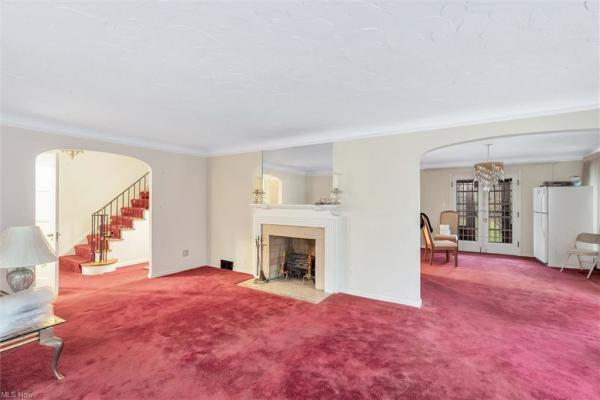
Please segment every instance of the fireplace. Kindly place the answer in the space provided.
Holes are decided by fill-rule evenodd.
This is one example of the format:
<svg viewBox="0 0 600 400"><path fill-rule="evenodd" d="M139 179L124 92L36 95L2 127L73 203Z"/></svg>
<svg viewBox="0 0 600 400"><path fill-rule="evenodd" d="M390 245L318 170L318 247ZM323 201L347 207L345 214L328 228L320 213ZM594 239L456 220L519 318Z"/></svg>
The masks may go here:
<svg viewBox="0 0 600 400"><path fill-rule="evenodd" d="M263 247L261 253L260 266L255 264L255 276L258 276L261 269L267 277L276 275L280 267L281 253L277 252L272 261L270 247L271 237L280 237L296 239L309 239L313 241L309 246L314 246L314 285L303 284L302 281L288 281L281 279L274 280L278 285L288 283L298 283L297 287L312 289L326 293L337 293L345 287L346 277L344 261L344 222L342 216L337 215L337 206L291 205L282 205L278 206L258 204L254 206L254 233L252 243L258 237L262 238ZM275 239L274 246L281 246L281 241L278 245L279 239ZM256 260L256 252L253 259Z"/></svg>
<svg viewBox="0 0 600 400"><path fill-rule="evenodd" d="M262 229L262 234L264 247L263 252L262 266L266 276L270 279L296 279L319 290L323 290L324 282L325 264L323 259L324 251L324 229L319 227L279 225L263 224Z"/></svg>
<svg viewBox="0 0 600 400"><path fill-rule="evenodd" d="M316 247L316 239L311 239L271 235L269 239L269 274L266 276L270 279L296 279L301 280L305 283L314 285L315 281Z"/></svg>

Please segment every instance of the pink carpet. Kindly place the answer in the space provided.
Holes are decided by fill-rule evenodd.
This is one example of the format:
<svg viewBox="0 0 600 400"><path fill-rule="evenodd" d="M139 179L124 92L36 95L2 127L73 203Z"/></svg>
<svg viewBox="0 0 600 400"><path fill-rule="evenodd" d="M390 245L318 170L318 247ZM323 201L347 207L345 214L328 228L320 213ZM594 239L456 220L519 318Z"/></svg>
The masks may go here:
<svg viewBox="0 0 600 400"><path fill-rule="evenodd" d="M422 295L425 305L419 309L345 295L333 295L317 306L234 285L249 276L207 267L148 281L141 266L123 269L109 275L88 277L73 273L62 275L62 293L56 304L56 313L69 321L56 331L65 341L65 349L59 365L66 378L61 382L54 381L49 368L50 350L34 344L2 356L1 390L31 393L33 398L80 399L511 399L596 399L600 397L599 272L590 281L577 272L560 272L521 258L461 254L459 268L443 264L441 255L434 266L422 265Z"/></svg>

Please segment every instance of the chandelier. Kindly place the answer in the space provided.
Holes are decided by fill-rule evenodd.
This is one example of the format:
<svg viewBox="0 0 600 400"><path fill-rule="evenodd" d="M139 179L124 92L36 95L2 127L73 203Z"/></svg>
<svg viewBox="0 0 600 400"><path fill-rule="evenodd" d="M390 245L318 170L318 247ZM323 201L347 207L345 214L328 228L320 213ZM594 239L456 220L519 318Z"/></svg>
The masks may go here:
<svg viewBox="0 0 600 400"><path fill-rule="evenodd" d="M69 155L71 159L73 159L78 155L83 153L83 150L77 149L63 149L62 151L68 155Z"/></svg>
<svg viewBox="0 0 600 400"><path fill-rule="evenodd" d="M504 162L490 161L490 150L491 144L486 144L487 150L487 160L484 162L478 163L474 165L474 180L480 183L483 191L489 192L492 186L496 184L501 180L504 179Z"/></svg>

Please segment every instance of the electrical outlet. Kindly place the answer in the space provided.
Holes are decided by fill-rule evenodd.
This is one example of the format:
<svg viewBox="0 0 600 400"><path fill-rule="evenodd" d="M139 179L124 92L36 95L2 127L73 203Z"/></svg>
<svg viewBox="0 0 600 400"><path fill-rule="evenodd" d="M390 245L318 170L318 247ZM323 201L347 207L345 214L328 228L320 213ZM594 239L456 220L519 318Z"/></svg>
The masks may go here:
<svg viewBox="0 0 600 400"><path fill-rule="evenodd" d="M187 257L189 254L189 250L185 249L184 249L182 253L183 255L183 257Z"/></svg>

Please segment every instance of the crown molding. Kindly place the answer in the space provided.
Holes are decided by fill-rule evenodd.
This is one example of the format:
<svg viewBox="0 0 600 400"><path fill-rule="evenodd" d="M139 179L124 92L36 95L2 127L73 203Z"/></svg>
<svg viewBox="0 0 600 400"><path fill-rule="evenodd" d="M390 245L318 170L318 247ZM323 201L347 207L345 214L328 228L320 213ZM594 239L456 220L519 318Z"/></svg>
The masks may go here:
<svg viewBox="0 0 600 400"><path fill-rule="evenodd" d="M167 152L181 154L206 157L207 153L203 150L199 148L191 146L174 145L163 141L158 141L134 139L125 138L118 136L113 133L109 133L63 125L45 121L41 119L36 119L17 117L2 112L0 119L0 125L7 127L30 130L55 135L67 136L76 138L94 140L107 143L111 143Z"/></svg>
<svg viewBox="0 0 600 400"><path fill-rule="evenodd" d="M409 124L393 127L374 129L366 133L364 129L352 131L348 130L339 130L265 141L239 146L227 146L211 149L206 149L189 145L176 145L163 141L152 141L137 139L126 139L112 133L104 132L53 122L40 118L11 115L3 111L0 117L0 124L4 126L38 131L51 134L62 135L150 149L168 152L205 157L211 157L240 154L265 150L273 150L283 148L371 138L461 127L523 119L548 116L574 112L595 111L600 110L600 103L577 106L540 110L527 113L498 115L477 119L459 119L433 124Z"/></svg>
<svg viewBox="0 0 600 400"><path fill-rule="evenodd" d="M590 158L600 157L600 147L596 149L595 150L588 154L583 157L584 161L587 160L592 159Z"/></svg>
<svg viewBox="0 0 600 400"><path fill-rule="evenodd" d="M600 103L577 106L548 109L525 113L500 115L477 119L463 119L435 124L417 124L377 129L370 132L345 130L324 132L315 134L285 138L238 146L230 146L209 150L206 155L210 157L224 156L268 150L275 150L290 147L294 147L343 141L364 139L445 129L451 128L464 127L532 118L545 117L569 113L591 111L600 111Z"/></svg>
<svg viewBox="0 0 600 400"><path fill-rule="evenodd" d="M539 164L558 162L582 161L584 157L580 155L570 154L570 155L550 157L533 157L509 159L502 159L501 161L507 166ZM445 169L450 168L468 168L473 167L474 164L482 160L474 160L470 161L451 162L433 162L421 163L421 170Z"/></svg>

